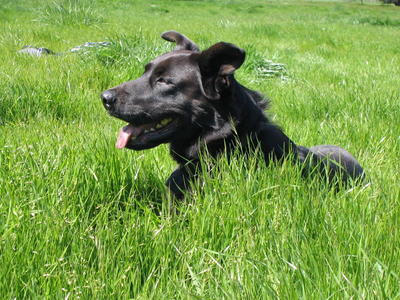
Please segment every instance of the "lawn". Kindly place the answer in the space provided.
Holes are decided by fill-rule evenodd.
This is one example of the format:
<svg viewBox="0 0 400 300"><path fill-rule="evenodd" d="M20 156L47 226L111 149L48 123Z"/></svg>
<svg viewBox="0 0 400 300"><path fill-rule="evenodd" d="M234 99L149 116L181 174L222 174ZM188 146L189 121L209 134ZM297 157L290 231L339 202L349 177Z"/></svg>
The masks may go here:
<svg viewBox="0 0 400 300"><path fill-rule="evenodd" d="M388 5L337 2L219 1L37 0L2 0L0 6L0 292L1 299L112 299L116 298L157 299L334 299L361 298L400 299L400 158L400 8ZM236 78L247 87L260 91L273 99L268 114L299 145L336 144L348 149L360 161L368 176L368 184L333 189L320 180L302 178L299 169L287 162L265 166L257 153L246 161L237 154L229 163L224 156L216 161L213 174L194 184L185 201L173 205L164 182L175 167L166 145L143 152L114 149L117 132L124 123L107 115L98 96L103 90L141 75L144 65L155 57L173 49L173 45L161 39L159 34L171 28L184 33L204 49L219 41L232 42L247 51L247 61L236 73ZM49 48L64 55L34 57L17 53L25 44ZM108 41L111 45L81 53L69 53L68 49L84 43ZM276 73L270 73L271 62L279 64ZM211 161L205 154L204 167Z"/></svg>

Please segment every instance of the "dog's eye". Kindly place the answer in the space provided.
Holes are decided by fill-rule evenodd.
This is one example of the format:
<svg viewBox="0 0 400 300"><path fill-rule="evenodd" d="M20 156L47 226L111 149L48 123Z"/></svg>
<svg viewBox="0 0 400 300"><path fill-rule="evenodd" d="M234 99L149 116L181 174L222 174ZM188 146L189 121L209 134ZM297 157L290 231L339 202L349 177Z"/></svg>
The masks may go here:
<svg viewBox="0 0 400 300"><path fill-rule="evenodd" d="M161 77L157 79L156 82L156 83L160 83L167 84L170 82L167 82L167 80Z"/></svg>

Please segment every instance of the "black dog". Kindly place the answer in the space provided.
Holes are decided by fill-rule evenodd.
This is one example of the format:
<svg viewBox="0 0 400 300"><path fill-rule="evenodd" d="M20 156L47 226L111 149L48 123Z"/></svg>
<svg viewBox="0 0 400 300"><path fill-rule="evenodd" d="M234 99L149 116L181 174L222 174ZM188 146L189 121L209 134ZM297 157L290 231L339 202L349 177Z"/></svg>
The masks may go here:
<svg viewBox="0 0 400 300"><path fill-rule="evenodd" d="M262 95L239 84L233 76L234 71L241 66L245 58L245 52L231 43L220 42L201 52L197 45L180 33L173 31L163 33L161 37L178 45L175 50L158 57L146 65L144 74L138 79L126 82L103 92L101 96L104 106L111 115L130 123L120 131L116 147L138 150L151 148L163 143L170 143L170 153L179 165L166 182L175 197L181 198L189 183L198 174L199 154L205 148L213 157L226 150L228 154L239 145L246 153L259 146L267 164L271 159L280 160L292 153L294 160L308 166L304 170L310 170L309 166L319 168L331 178L340 173L342 180L355 179L364 176L363 169L352 155L338 146L324 145L308 148L297 145L287 137L279 127L269 121L263 112L268 102Z"/></svg>

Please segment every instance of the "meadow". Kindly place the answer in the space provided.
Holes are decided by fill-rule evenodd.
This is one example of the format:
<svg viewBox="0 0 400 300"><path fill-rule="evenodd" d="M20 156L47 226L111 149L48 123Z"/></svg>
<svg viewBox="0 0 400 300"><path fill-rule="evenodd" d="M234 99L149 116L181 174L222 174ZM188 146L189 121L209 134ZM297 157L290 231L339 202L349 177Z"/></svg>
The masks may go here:
<svg viewBox="0 0 400 300"><path fill-rule="evenodd" d="M0 8L0 299L275 299L400 299L400 162L400 8L376 3L273 1L221 1L35 0L1 0ZM124 123L107 115L99 98L101 91L141 75L144 64L174 47L158 36L171 28L184 33L204 49L219 41L232 42L247 51L246 63L236 72L236 78L247 87L260 91L273 100L268 114L299 145L333 144L342 146L356 156L367 173L369 183L336 189L319 180L302 178L299 169L288 162L265 166L257 153L246 162L239 154L229 162L223 156L214 163L214 175L195 183L185 202L173 203L163 182L175 168L166 145L143 152L114 149L117 132ZM16 53L25 45L49 48L64 55L35 57ZM68 53L68 49L80 44L107 40L111 46L80 53ZM204 168L211 160L205 156Z"/></svg>

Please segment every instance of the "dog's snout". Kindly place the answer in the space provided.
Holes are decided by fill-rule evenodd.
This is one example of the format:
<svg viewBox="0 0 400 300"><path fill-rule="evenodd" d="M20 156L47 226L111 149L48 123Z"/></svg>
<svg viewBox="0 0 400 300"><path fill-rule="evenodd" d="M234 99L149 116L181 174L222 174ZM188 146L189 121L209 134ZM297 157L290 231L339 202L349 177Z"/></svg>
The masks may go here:
<svg viewBox="0 0 400 300"><path fill-rule="evenodd" d="M107 90L101 94L101 98L106 109L110 109L116 101L117 98L115 92L111 91L112 90Z"/></svg>

